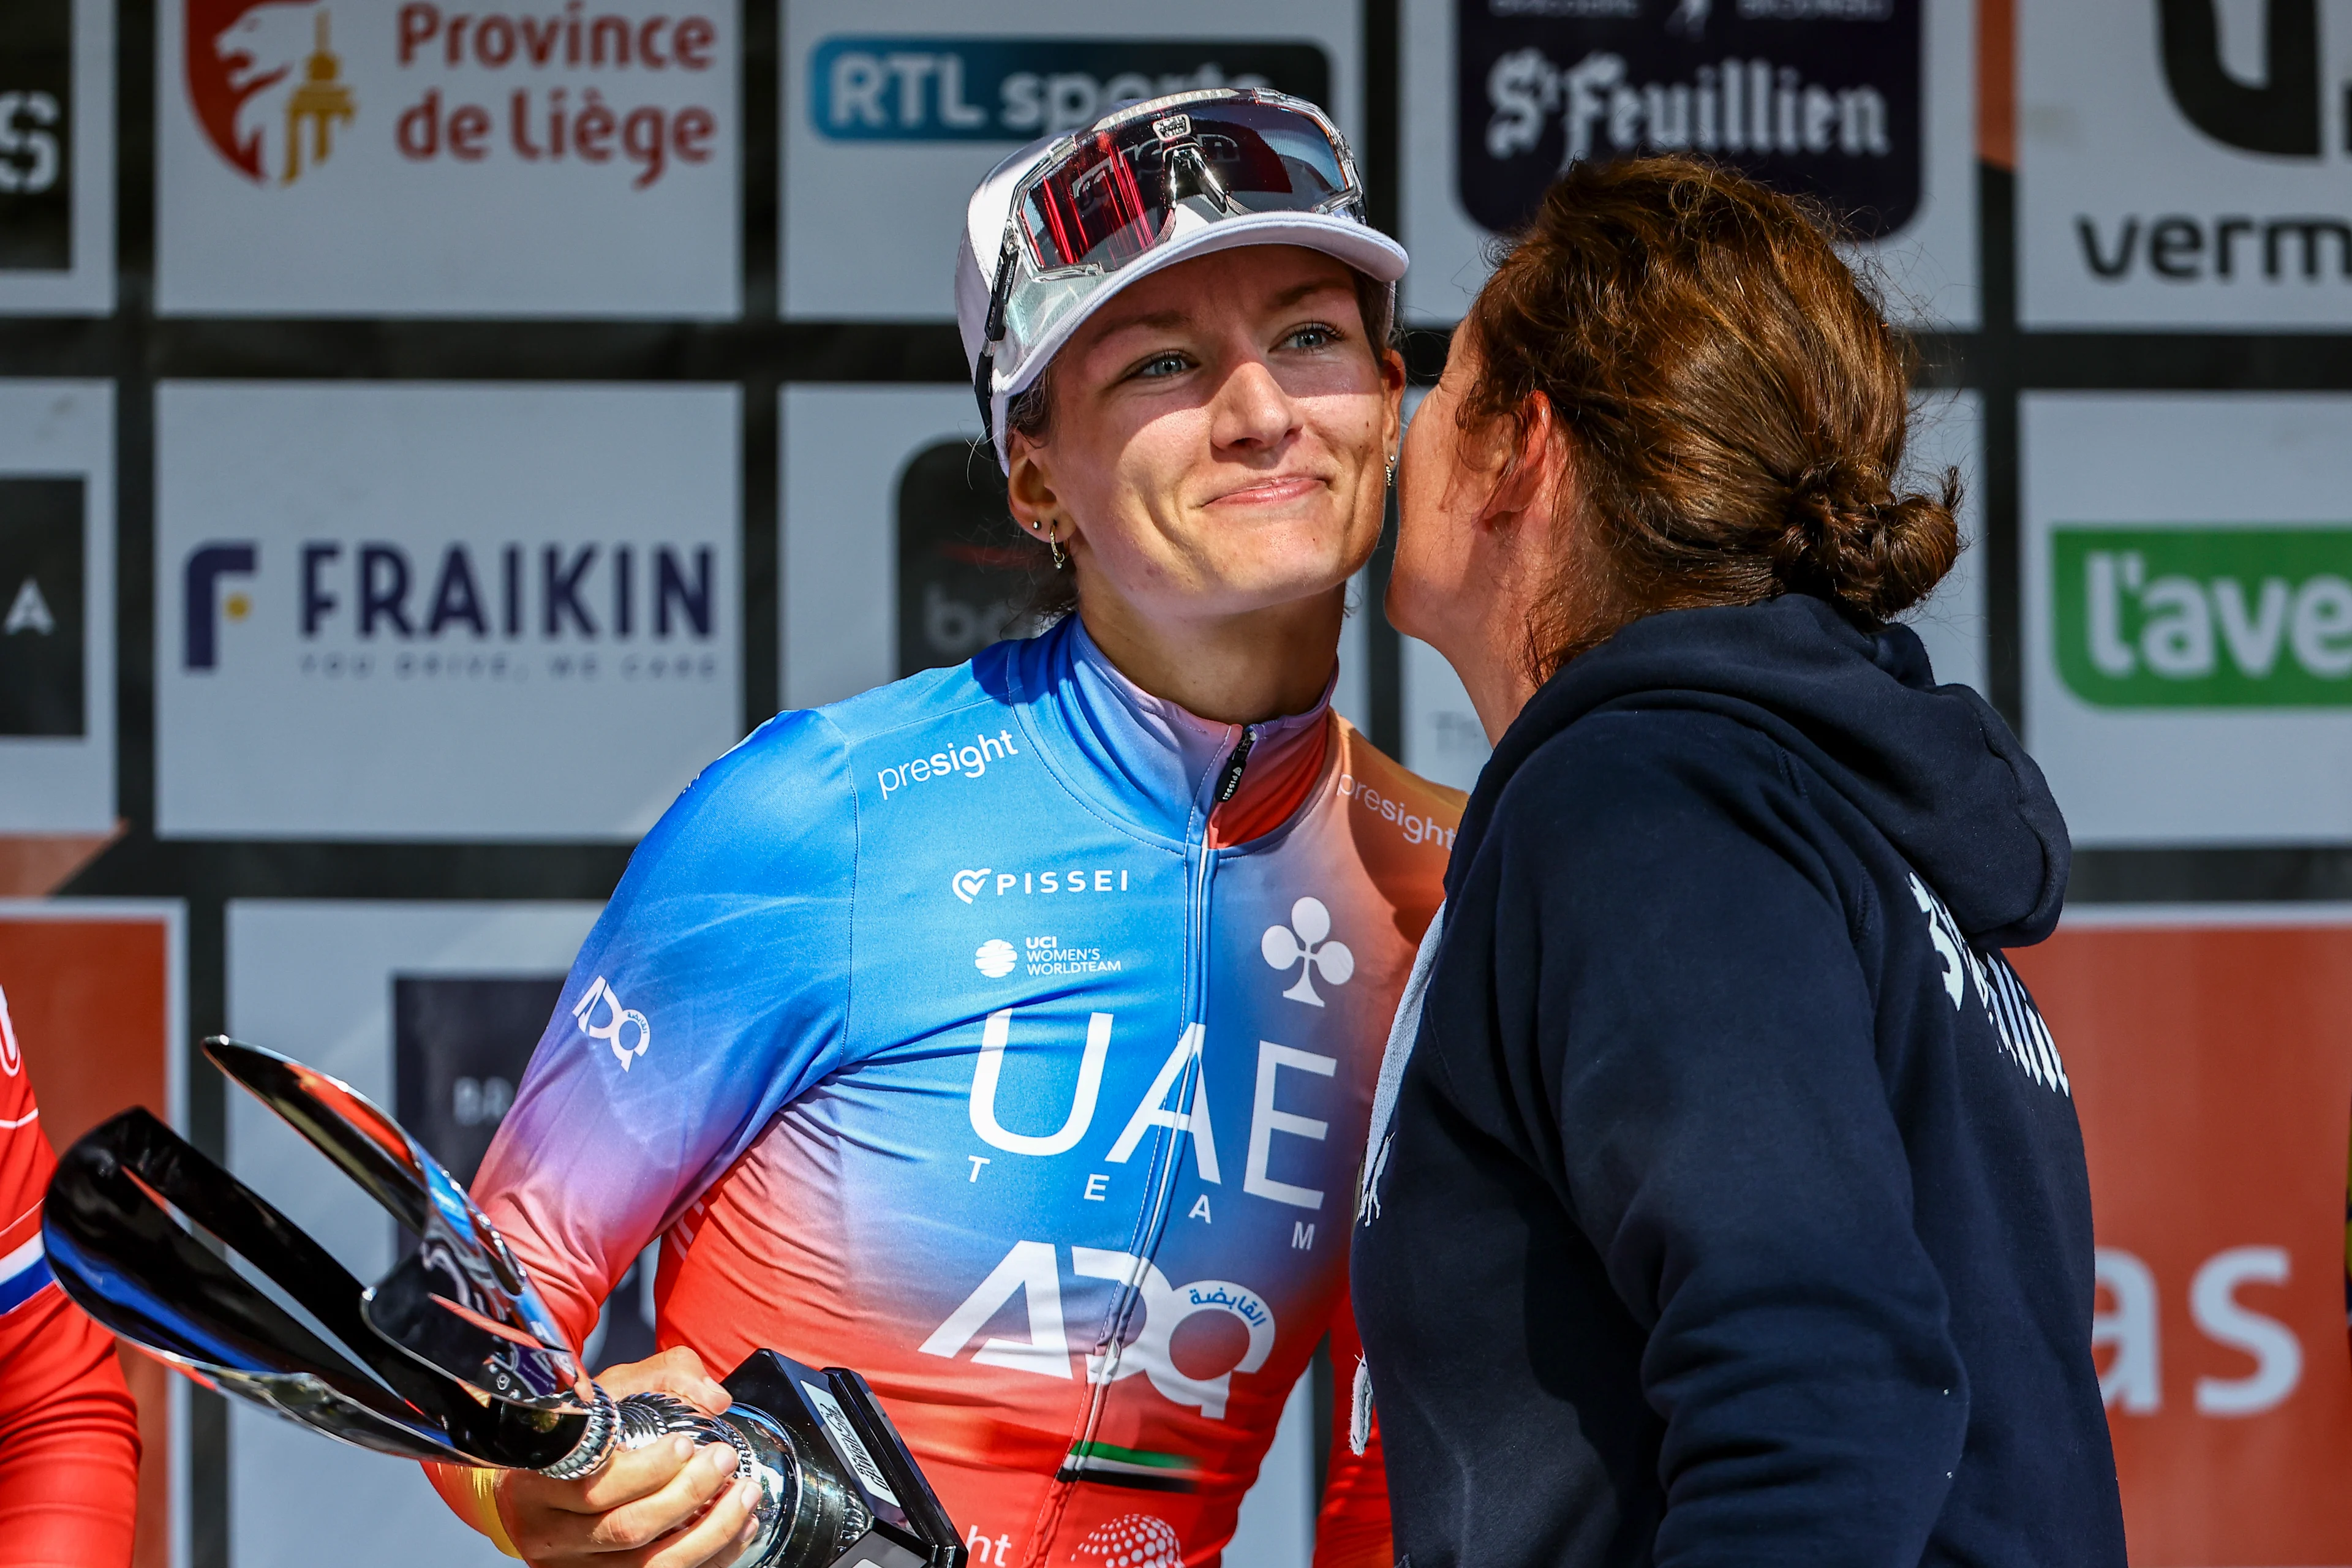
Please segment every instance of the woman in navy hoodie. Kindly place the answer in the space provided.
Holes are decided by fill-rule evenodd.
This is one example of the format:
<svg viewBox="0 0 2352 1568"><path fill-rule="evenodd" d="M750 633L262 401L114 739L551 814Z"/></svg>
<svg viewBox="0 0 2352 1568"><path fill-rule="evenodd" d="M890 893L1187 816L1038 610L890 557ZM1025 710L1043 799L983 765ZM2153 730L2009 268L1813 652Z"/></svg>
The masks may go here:
<svg viewBox="0 0 2352 1568"><path fill-rule="evenodd" d="M1460 825L1442 929L1433 926L1384 1071L1355 1234L1354 1291L1387 1459L1399 1559L1414 1568L1620 1565L2118 1565L2126 1560L2115 1469L2090 1344L2093 1227L2082 1145L2063 1060L2001 950L2044 938L2057 921L2070 856L2064 826L2037 767L1974 691L1935 683L1919 639L1888 619L1925 598L1958 556L1956 475L1922 492L1903 483L1910 367L1902 343L1809 209L1732 173L1681 159L1572 167L1479 296L1408 437L1390 615L1454 664L1496 747Z"/></svg>

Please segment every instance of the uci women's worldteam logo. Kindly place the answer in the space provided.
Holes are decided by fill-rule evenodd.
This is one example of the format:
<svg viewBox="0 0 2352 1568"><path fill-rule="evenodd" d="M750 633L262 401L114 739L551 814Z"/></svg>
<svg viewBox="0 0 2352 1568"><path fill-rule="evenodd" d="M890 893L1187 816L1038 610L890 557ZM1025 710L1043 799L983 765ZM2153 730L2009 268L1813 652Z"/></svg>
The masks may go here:
<svg viewBox="0 0 2352 1568"><path fill-rule="evenodd" d="M352 125L358 107L331 43L331 15L317 0L184 0L184 71L193 107L208 140L222 157L258 185L293 184L305 172L331 159L337 128Z"/></svg>

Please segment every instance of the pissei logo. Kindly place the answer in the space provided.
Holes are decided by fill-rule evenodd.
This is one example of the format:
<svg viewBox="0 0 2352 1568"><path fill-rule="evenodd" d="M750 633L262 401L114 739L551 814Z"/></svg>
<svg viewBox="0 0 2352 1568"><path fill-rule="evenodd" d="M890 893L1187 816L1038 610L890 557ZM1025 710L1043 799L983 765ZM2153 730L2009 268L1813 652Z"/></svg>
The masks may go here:
<svg viewBox="0 0 2352 1568"><path fill-rule="evenodd" d="M2305 708L2352 706L2352 525L2279 528L2200 527L2135 530L2063 526L2053 531L2053 625L2060 676L2070 690L2089 703L2108 708Z"/></svg>

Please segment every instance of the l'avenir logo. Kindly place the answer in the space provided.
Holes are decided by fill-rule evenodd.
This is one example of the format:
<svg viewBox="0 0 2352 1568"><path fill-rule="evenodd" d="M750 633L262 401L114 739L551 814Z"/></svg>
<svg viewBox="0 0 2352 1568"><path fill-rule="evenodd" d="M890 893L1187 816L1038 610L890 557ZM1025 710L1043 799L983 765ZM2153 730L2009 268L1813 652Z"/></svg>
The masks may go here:
<svg viewBox="0 0 2352 1568"><path fill-rule="evenodd" d="M353 121L358 107L331 46L330 10L317 0L184 0L184 65L192 107L208 140L221 157L257 184L289 184L332 154L335 128Z"/></svg>

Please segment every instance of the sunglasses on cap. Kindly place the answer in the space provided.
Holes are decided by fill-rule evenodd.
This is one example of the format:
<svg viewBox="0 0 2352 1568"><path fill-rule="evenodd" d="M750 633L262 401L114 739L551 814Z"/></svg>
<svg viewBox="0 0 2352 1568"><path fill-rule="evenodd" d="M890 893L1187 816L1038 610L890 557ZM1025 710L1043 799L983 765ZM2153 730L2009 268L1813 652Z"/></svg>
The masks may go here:
<svg viewBox="0 0 2352 1568"><path fill-rule="evenodd" d="M1319 109L1304 100L1261 89L1210 89L1159 99L1112 112L1057 144L1014 186L973 381L986 437L993 441L992 397L996 359L1008 338L1034 346L1119 270L1199 226L1181 221L1187 214L1206 225L1262 213L1333 214L1365 221L1362 184L1343 137Z"/></svg>

